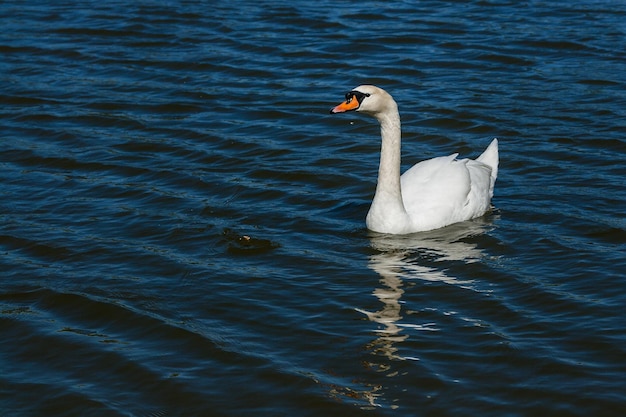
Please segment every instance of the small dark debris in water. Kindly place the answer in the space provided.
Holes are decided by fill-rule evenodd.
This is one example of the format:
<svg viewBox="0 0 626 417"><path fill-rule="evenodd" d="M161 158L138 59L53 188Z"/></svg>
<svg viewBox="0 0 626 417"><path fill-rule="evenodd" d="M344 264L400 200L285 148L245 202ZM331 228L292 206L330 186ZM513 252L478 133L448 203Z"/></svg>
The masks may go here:
<svg viewBox="0 0 626 417"><path fill-rule="evenodd" d="M223 229L223 235L228 243L228 252L235 254L256 254L265 253L280 246L268 239L255 238L248 235L240 235L228 228Z"/></svg>

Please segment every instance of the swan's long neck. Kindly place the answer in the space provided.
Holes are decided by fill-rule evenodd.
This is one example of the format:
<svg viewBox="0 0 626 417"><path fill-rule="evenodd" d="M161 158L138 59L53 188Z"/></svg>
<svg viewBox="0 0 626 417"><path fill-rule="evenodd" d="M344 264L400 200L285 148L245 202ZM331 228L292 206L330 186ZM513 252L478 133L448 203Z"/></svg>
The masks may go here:
<svg viewBox="0 0 626 417"><path fill-rule="evenodd" d="M377 197L379 195L397 200L401 205L402 201L400 179L401 153L401 127L399 115L396 111L395 114L385 113L379 118L382 139L378 181L376 192Z"/></svg>
<svg viewBox="0 0 626 417"><path fill-rule="evenodd" d="M381 135L382 141L378 180L376 191L367 219L368 227L373 230L381 232L397 233L396 227L402 224L406 225L408 216L403 203L400 178L401 158L401 128L400 117L396 106L394 105L387 111L376 115L381 127Z"/></svg>

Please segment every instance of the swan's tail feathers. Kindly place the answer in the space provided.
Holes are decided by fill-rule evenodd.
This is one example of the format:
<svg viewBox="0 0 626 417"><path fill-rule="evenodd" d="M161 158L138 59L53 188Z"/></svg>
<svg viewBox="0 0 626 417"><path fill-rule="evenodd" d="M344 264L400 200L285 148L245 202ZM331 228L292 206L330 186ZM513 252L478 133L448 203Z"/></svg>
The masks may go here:
<svg viewBox="0 0 626 417"><path fill-rule="evenodd" d="M491 168L491 175L490 194L493 195L493 191L498 172L499 158L498 145L498 141L495 137L493 140L483 153L475 160L485 164Z"/></svg>

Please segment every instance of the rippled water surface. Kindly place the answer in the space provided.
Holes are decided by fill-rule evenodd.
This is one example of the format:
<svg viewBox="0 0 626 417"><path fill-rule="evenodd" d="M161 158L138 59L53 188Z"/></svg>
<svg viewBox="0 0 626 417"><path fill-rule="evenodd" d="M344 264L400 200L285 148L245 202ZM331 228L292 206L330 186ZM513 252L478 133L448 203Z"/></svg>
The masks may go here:
<svg viewBox="0 0 626 417"><path fill-rule="evenodd" d="M10 416L620 416L626 409L626 76L626 3L619 1L403 1L330 1L126 2L0 2L0 271L0 415ZM454 152L475 158L495 136L500 140L501 165L491 214L432 232L397 237L369 233L363 224L375 186L380 142L376 121L357 114L330 116L328 109L361 83L374 83L394 94L403 118L403 165Z"/></svg>

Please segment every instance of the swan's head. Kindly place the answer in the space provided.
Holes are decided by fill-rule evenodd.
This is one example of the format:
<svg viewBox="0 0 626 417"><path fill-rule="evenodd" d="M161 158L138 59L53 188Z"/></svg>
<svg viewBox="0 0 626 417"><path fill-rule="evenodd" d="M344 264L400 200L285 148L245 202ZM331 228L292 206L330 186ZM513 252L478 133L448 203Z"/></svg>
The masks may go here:
<svg viewBox="0 0 626 417"><path fill-rule="evenodd" d="M380 114L397 111L397 105L391 96L384 90L378 87L371 85L362 85L345 94L346 100L330 110L331 114L353 111L362 112L378 118Z"/></svg>

